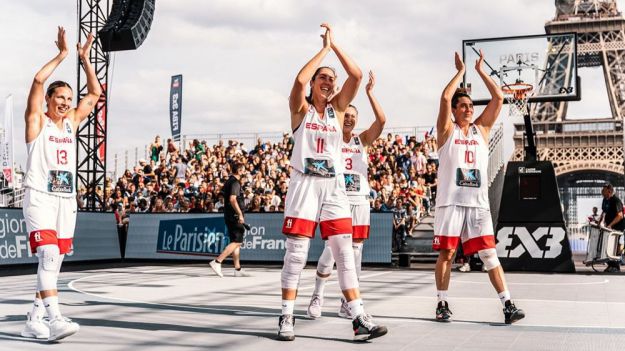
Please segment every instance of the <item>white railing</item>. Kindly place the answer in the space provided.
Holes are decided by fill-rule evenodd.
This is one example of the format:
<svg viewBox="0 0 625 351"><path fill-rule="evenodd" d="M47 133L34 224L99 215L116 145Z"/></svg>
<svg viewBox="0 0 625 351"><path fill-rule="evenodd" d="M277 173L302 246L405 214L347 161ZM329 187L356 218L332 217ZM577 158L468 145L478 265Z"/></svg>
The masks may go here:
<svg viewBox="0 0 625 351"><path fill-rule="evenodd" d="M492 129L489 142L489 153L488 176L488 183L489 187L494 180L498 173L499 173L505 162L504 155L503 125L499 124Z"/></svg>

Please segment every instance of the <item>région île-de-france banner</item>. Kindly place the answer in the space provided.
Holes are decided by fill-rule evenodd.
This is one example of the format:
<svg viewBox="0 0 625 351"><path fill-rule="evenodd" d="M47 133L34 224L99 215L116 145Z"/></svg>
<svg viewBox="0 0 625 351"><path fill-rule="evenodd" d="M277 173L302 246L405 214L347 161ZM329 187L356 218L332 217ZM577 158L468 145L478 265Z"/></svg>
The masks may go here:
<svg viewBox="0 0 625 351"><path fill-rule="evenodd" d="M12 187L13 185L13 136L13 99L11 94L6 99L5 106L3 128L3 132L0 139L0 160L5 184L2 184L8 187Z"/></svg>
<svg viewBox="0 0 625 351"><path fill-rule="evenodd" d="M171 81L170 98L170 123L172 136L175 141L180 141L181 127L182 96L182 86L183 80L182 75L176 75L172 77Z"/></svg>

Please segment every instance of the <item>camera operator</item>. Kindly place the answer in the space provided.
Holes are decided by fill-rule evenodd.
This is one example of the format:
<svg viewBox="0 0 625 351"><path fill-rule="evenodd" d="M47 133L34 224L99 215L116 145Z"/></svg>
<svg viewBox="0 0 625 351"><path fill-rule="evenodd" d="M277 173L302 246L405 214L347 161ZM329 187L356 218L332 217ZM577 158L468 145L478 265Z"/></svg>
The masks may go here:
<svg viewBox="0 0 625 351"><path fill-rule="evenodd" d="M229 233L230 243L216 259L210 262L210 266L215 273L221 277L224 277L220 267L223 260L232 254L235 268L234 277L241 277L250 276L240 267L240 248L243 240L246 227L243 210L244 206L244 198L241 185L240 180L245 173L245 165L239 162L234 162L231 166L232 174L223 186L224 202L224 219Z"/></svg>
<svg viewBox="0 0 625 351"><path fill-rule="evenodd" d="M602 214L599 222L604 224L604 226L610 229L620 231L622 232L625 228L625 222L623 219L623 203L614 193L614 189L612 185L608 183L602 188L602 195L604 198L602 204ZM612 261L608 261L608 266L604 272L620 272L620 261L610 260Z"/></svg>

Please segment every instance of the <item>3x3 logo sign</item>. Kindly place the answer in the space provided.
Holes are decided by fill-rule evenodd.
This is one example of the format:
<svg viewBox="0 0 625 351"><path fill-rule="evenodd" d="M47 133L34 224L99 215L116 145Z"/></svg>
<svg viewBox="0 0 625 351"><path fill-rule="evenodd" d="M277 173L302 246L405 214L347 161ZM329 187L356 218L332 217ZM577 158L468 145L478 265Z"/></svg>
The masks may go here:
<svg viewBox="0 0 625 351"><path fill-rule="evenodd" d="M564 240L566 233L562 227L539 227L531 233L524 227L503 227L497 233L497 241L496 249L499 257L516 258L520 257L526 252L533 258L556 258L562 253L562 241ZM541 245L542 240L546 235L545 244ZM519 239L516 243L514 240L515 236Z"/></svg>

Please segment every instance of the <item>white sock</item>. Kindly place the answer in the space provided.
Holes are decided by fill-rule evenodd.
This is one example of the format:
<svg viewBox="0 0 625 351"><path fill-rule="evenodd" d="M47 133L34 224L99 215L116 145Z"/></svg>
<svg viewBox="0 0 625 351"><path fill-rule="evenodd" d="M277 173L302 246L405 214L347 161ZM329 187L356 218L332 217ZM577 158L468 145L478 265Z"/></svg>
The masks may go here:
<svg viewBox="0 0 625 351"><path fill-rule="evenodd" d="M41 298L35 298L33 305L33 308L31 312L31 319L33 320L38 319L38 320L42 319L45 315L46 310L44 306L44 304Z"/></svg>
<svg viewBox="0 0 625 351"><path fill-rule="evenodd" d="M293 315L294 309L295 300L284 300L283 298L282 303L282 315Z"/></svg>
<svg viewBox="0 0 625 351"><path fill-rule="evenodd" d="M354 319L358 316L364 313L364 307L362 299L358 298L348 302L348 306L350 310L351 314Z"/></svg>
<svg viewBox="0 0 625 351"><path fill-rule="evenodd" d="M447 301L447 290L437 290L437 294L438 302L445 301Z"/></svg>
<svg viewBox="0 0 625 351"><path fill-rule="evenodd" d="M43 305L44 305L50 319L51 320L62 317L59 307L58 302L58 296L52 296L44 298L43 299Z"/></svg>
<svg viewBox="0 0 625 351"><path fill-rule="evenodd" d="M318 275L316 275L315 286L312 296L316 295L322 297L324 296L325 285L329 277L321 277Z"/></svg>
<svg viewBox="0 0 625 351"><path fill-rule="evenodd" d="M499 293L498 292L498 296L503 306L505 307L505 302L511 299L510 294L508 290L504 290L503 292Z"/></svg>

